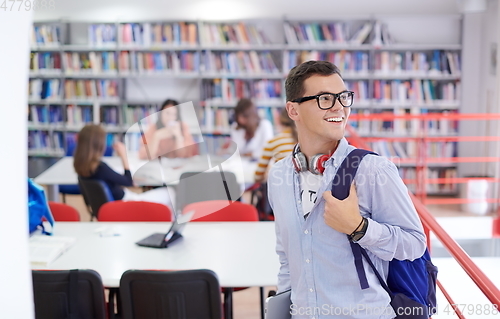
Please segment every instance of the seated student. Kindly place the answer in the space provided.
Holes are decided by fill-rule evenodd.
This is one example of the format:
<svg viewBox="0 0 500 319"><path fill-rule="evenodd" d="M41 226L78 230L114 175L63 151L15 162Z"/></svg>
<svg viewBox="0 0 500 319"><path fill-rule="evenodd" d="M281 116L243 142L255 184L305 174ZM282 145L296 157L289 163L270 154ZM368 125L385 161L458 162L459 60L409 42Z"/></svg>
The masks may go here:
<svg viewBox="0 0 500 319"><path fill-rule="evenodd" d="M255 104L249 99L243 98L237 104L234 111L235 121L231 126L230 135L233 142L235 142L238 147L239 151L242 156L247 156L256 159L260 158L263 148L266 143L274 135L272 124L266 119L261 119L258 114Z"/></svg>
<svg viewBox="0 0 500 319"><path fill-rule="evenodd" d="M116 142L113 147L117 156L121 158L124 169L123 175L116 172L101 160L106 146L106 131L99 125L87 125L78 133L78 142L74 154L74 161L73 165L76 172L81 178L88 179L98 179L105 182L113 196L114 200L135 201L146 201L160 203L173 208L169 192L165 186L141 193L135 193L124 187L133 186L133 182L126 153L126 149L124 144L120 142Z"/></svg>
<svg viewBox="0 0 500 319"><path fill-rule="evenodd" d="M255 173L255 182L264 182L265 173L272 159L276 162L284 158L288 155L292 153L295 144L297 144L297 133L295 123L290 118L285 108L284 107L280 113L280 124L282 128L281 132L267 142L263 149L262 155L258 161Z"/></svg>
<svg viewBox="0 0 500 319"><path fill-rule="evenodd" d="M149 127L144 134L147 144L141 144L139 151L139 159L153 159L162 156L171 158L182 157L190 157L198 154L198 146L194 141L187 124L181 121L180 112L177 101L169 99L162 103L157 123Z"/></svg>

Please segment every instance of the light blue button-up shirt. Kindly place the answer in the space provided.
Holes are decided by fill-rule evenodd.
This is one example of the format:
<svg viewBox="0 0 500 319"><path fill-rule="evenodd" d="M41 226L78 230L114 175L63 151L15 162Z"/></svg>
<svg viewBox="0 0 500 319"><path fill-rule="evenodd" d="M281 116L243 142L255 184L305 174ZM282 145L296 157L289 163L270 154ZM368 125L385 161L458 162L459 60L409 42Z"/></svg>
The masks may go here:
<svg viewBox="0 0 500 319"><path fill-rule="evenodd" d="M350 151L355 148L342 139L333 155L326 163L317 201L306 220L303 215L300 192L300 179L292 164L291 155L272 166L268 179L269 200L274 212L277 240L276 250L279 256L281 266L278 276L278 292L291 288L291 313L294 318L395 318L394 313L390 305L390 298L380 284L367 262L363 259L363 263L370 288L361 290L354 262L354 258L346 234L338 232L326 224L323 217L325 201L322 196L323 192L331 189L331 184L339 166ZM401 260L412 260L423 255L426 243L422 225L409 196L407 189L400 177L394 164L382 156L367 155L361 162L354 180L356 187L361 215L367 218L369 223L366 235L357 242L365 249L381 275L387 278L388 262L394 258Z"/></svg>

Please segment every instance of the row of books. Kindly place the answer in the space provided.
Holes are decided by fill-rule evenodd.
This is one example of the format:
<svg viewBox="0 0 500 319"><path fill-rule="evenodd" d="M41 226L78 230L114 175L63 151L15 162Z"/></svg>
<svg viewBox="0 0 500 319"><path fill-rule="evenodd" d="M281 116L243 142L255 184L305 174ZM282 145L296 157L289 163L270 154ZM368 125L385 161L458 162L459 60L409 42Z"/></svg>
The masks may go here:
<svg viewBox="0 0 500 319"><path fill-rule="evenodd" d="M312 44L324 42L333 43L345 43L350 39L347 30L345 23L340 22L322 23L313 23L291 22L284 22L284 29L286 40L288 44Z"/></svg>
<svg viewBox="0 0 500 319"><path fill-rule="evenodd" d="M90 46L101 47L111 47L116 46L116 42L117 38L116 33L116 28L115 24L106 23L108 24L90 24L88 27L88 43Z"/></svg>
<svg viewBox="0 0 500 319"><path fill-rule="evenodd" d="M321 60L328 61L336 65L344 76L350 74L368 74L369 70L369 53L366 51L348 51L344 50L336 51L303 50L301 51L285 51L284 56L284 66L287 71L297 65L310 60Z"/></svg>
<svg viewBox="0 0 500 319"><path fill-rule="evenodd" d="M219 78L211 80L204 80L202 83L202 98L205 100L212 100L212 102L221 101L235 101L239 99L251 96L254 100L281 99L282 89L280 80L255 80L227 79L228 78L217 79Z"/></svg>
<svg viewBox="0 0 500 319"><path fill-rule="evenodd" d="M92 106L90 106L68 105L66 109L66 119L67 117L66 124L69 126L80 126L86 123L93 123L93 110Z"/></svg>
<svg viewBox="0 0 500 319"><path fill-rule="evenodd" d="M458 184L453 182L446 182L446 179L444 183L428 183L425 185L427 193L439 194L440 193L454 193L458 191ZM448 179L457 178L457 168L427 168L425 174L428 179L438 179L436 178ZM399 168L399 173L405 183L410 191L415 192L416 190L416 185L417 173L414 168Z"/></svg>
<svg viewBox="0 0 500 319"><path fill-rule="evenodd" d="M218 52L211 52L209 51L202 55L203 68L205 72L210 72L236 74L259 74L263 73L270 74L280 74L280 69L271 52L265 51L257 53L256 51Z"/></svg>
<svg viewBox="0 0 500 319"><path fill-rule="evenodd" d="M68 99L93 100L96 99L109 100L113 100L118 99L118 82L115 80L65 80L64 86L65 98Z"/></svg>
<svg viewBox="0 0 500 319"><path fill-rule="evenodd" d="M373 80L373 99L380 101L396 101L403 104L408 102L412 103L416 103L420 105L425 104L434 104L434 101L446 101L454 103L460 100L461 88L461 82L457 80L455 81L445 82L433 80L414 80L408 81L394 80L390 81L382 80Z"/></svg>
<svg viewBox="0 0 500 319"><path fill-rule="evenodd" d="M105 106L100 108L100 122L109 125L116 126L120 124L119 115L119 111L117 106Z"/></svg>
<svg viewBox="0 0 500 319"><path fill-rule="evenodd" d="M124 115L124 119L125 123L133 124L141 120L141 124L150 125L156 123L157 119L156 113L158 112L158 107L155 105L129 105L125 110Z"/></svg>
<svg viewBox="0 0 500 319"><path fill-rule="evenodd" d="M67 52L63 54L63 63L65 70L65 74L69 75L74 74L99 74L105 72L116 72L117 67L116 58L116 52Z"/></svg>
<svg viewBox="0 0 500 319"><path fill-rule="evenodd" d="M401 52L383 51L375 53L373 67L375 75L395 74L404 73L427 75L449 75L460 76L461 72L461 62L459 53L457 52L438 50L434 50L430 52L415 52L411 51Z"/></svg>
<svg viewBox="0 0 500 319"><path fill-rule="evenodd" d="M35 125L44 123L48 123L56 125L58 124L62 124L64 120L63 115L62 107L59 105L32 105L29 107L28 120L30 123Z"/></svg>
<svg viewBox="0 0 500 319"><path fill-rule="evenodd" d="M32 47L41 46L48 46L46 47L54 46L58 46L61 42L61 35L60 28L56 25L45 24L43 25L33 25L31 29L30 41Z"/></svg>
<svg viewBox="0 0 500 319"><path fill-rule="evenodd" d="M264 31L253 24L248 24L241 22L237 23L205 23L201 25L200 40L201 43L207 45L259 45L270 44L272 43Z"/></svg>
<svg viewBox="0 0 500 319"><path fill-rule="evenodd" d="M382 156L390 158L413 159L417 159L418 156L429 158L449 158L457 156L457 142L429 142L425 144L425 154L418 154L418 146L416 141L403 141L405 142L397 141L379 140L369 143L372 150Z"/></svg>
<svg viewBox="0 0 500 319"><path fill-rule="evenodd" d="M35 100L57 100L61 99L62 95L61 83L59 79L41 80L43 79L30 79L28 88L29 92L28 95L30 99Z"/></svg>
<svg viewBox="0 0 500 319"><path fill-rule="evenodd" d="M200 68L200 61L199 52L190 52L186 51L176 52L157 52L145 53L147 52L121 51L119 58L119 66L120 72L142 73L155 72L198 72Z"/></svg>
<svg viewBox="0 0 500 319"><path fill-rule="evenodd" d="M127 23L119 25L119 43L125 45L142 46L146 47L153 46L192 45L196 45L198 42L197 24L190 22L172 22L170 23Z"/></svg>
<svg viewBox="0 0 500 319"><path fill-rule="evenodd" d="M64 80L64 95L66 99L95 100L93 99L114 100L118 100L118 82L115 80ZM62 92L61 81L58 79L31 79L29 82L29 98L33 100L60 100L63 96Z"/></svg>
<svg viewBox="0 0 500 319"><path fill-rule="evenodd" d="M28 150L37 150L47 152L52 152L54 151L63 152L64 148L63 132L35 131L28 131Z"/></svg>
<svg viewBox="0 0 500 319"><path fill-rule="evenodd" d="M30 72L36 72L54 74L61 74L61 60L59 52L32 52L30 56Z"/></svg>
<svg viewBox="0 0 500 319"><path fill-rule="evenodd" d="M458 133L458 120L448 120L446 115L457 113L457 110L436 110L432 111L425 108L412 107L407 109L402 108L383 110L367 110L369 109L360 110L353 108L351 112L351 117L349 121L350 125L357 130L359 134L364 136L375 135L384 135L393 134L397 136L415 136L423 134L430 136L443 135L441 136L454 135ZM392 115L400 116L407 115L412 115L416 116L430 112L438 112L441 116L437 119L427 119L423 120L418 118L405 119L401 118L391 118ZM389 115L388 119L379 119L371 117L372 113L373 115L382 114ZM356 114L368 117L365 119L355 118Z"/></svg>

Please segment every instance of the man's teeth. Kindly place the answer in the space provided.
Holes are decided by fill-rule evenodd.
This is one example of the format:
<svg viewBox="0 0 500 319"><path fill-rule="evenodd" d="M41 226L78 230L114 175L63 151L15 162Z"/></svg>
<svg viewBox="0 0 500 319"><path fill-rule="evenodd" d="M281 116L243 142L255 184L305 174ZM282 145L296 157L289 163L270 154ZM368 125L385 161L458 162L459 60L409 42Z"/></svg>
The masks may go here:
<svg viewBox="0 0 500 319"><path fill-rule="evenodd" d="M325 119L329 122L341 122L342 120L342 118L341 117L337 117L335 118L331 118Z"/></svg>

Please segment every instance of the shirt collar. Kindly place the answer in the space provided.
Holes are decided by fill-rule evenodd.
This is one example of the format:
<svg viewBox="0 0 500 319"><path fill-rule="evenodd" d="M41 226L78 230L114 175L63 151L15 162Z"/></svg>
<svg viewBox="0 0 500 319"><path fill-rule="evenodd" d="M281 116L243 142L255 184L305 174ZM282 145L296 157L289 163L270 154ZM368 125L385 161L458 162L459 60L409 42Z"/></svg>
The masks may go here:
<svg viewBox="0 0 500 319"><path fill-rule="evenodd" d="M339 143L336 149L330 158L330 159L327 163L331 166L332 162L337 164L340 165L344 159L348 150L349 145L345 137L343 137L339 142Z"/></svg>

